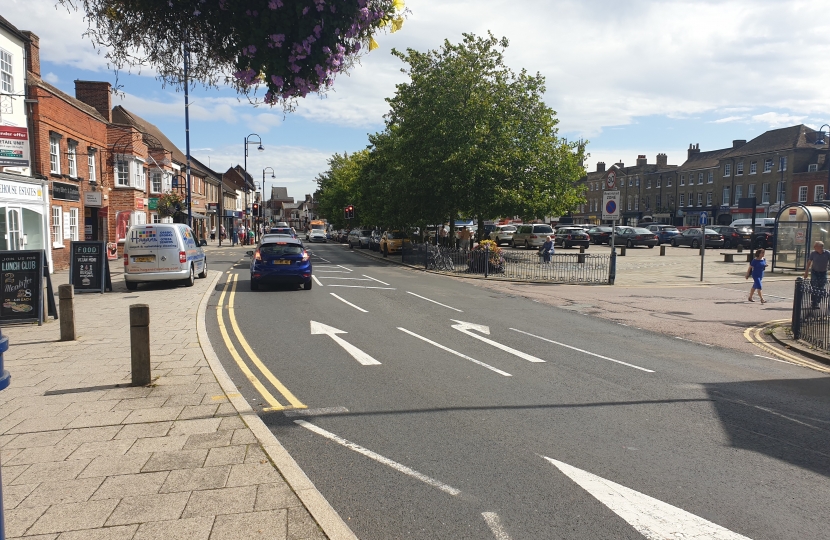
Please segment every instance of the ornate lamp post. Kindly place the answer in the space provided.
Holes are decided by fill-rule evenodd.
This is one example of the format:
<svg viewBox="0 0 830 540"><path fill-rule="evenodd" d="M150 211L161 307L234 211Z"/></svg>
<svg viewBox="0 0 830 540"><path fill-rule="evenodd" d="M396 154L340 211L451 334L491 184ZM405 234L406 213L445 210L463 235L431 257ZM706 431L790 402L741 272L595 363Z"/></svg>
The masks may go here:
<svg viewBox="0 0 830 540"><path fill-rule="evenodd" d="M258 134L252 133L245 137L244 144L245 148L244 157L244 164L243 168L244 172L245 193L244 206L246 229L250 229L250 221L248 217L248 200L249 186L247 170L248 145L254 142L249 140L253 137L258 137L256 142L258 145L257 150L261 152L265 150L262 144L261 138Z"/></svg>
<svg viewBox="0 0 830 540"><path fill-rule="evenodd" d="M262 205L264 201L264 197L267 193L266 184L266 171L271 171L271 178L274 179L275 177L275 170L271 167L265 167L262 172L263 177L262 182L262 197L260 201L260 205ZM270 202L269 203L269 209L270 207ZM270 196L268 200L270 201Z"/></svg>

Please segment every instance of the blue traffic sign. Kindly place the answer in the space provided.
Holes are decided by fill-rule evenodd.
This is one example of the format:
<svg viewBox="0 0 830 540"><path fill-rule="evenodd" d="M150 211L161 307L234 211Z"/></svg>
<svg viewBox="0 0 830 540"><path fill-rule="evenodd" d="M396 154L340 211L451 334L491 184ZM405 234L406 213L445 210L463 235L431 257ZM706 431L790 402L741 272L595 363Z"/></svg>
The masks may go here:
<svg viewBox="0 0 830 540"><path fill-rule="evenodd" d="M616 202L613 200L609 200L606 204L606 213L609 214L614 214L616 211Z"/></svg>
<svg viewBox="0 0 830 540"><path fill-rule="evenodd" d="M700 224L702 225L706 225L708 221L708 214L705 210L700 213Z"/></svg>

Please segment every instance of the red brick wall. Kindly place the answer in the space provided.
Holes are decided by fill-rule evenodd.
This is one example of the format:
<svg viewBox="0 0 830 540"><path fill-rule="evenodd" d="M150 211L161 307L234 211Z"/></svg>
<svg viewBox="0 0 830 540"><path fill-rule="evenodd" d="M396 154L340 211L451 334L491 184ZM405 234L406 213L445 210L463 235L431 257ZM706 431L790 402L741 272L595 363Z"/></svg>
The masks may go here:
<svg viewBox="0 0 830 540"><path fill-rule="evenodd" d="M825 198L827 198L827 190L828 174L826 170L822 171L803 173L797 173L793 174L793 179L787 200L791 202L799 202L798 196L800 187L807 186L808 190L807 199L807 203L814 203L815 186L818 185L824 186Z"/></svg>
<svg viewBox="0 0 830 540"><path fill-rule="evenodd" d="M133 128L128 126L109 124L108 129L108 147L107 158L110 175L106 192L107 199L104 203L108 212L107 218L108 242L116 242L117 224L117 214L122 211L144 211L147 216L147 222L151 222L146 205L136 203L138 199L144 199L149 197L149 172L154 164L148 158L149 152L140 132ZM139 157L145 161L145 173L147 173L146 186L143 191L132 187L116 187L115 182L115 171L114 166L116 153ZM118 256L123 256L123 243L118 243ZM138 209L143 205L143 210Z"/></svg>

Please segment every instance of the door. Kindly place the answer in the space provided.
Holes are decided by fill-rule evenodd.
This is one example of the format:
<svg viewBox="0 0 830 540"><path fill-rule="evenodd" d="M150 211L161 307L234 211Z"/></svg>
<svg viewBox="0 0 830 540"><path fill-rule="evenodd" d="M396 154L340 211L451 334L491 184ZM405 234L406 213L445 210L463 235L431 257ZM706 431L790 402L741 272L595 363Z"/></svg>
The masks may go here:
<svg viewBox="0 0 830 540"><path fill-rule="evenodd" d="M19 208L7 208L8 250L20 250L24 247L22 243L23 237L21 227L21 212Z"/></svg>

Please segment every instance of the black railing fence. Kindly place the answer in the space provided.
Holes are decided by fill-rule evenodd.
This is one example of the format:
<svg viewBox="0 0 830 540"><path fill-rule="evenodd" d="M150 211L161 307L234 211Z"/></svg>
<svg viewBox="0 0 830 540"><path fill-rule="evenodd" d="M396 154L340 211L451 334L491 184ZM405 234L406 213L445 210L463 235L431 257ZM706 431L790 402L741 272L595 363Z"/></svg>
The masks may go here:
<svg viewBox="0 0 830 540"><path fill-rule="evenodd" d="M820 284L816 286L810 281L799 277L796 281L793 305L792 322L793 339L805 341L818 349L830 351L830 296L825 285Z"/></svg>
<svg viewBox="0 0 830 540"><path fill-rule="evenodd" d="M547 262L537 251L518 251L502 249L492 250L488 248L459 249L423 244L412 244L404 247L402 254L402 262L432 270L451 274L478 275L489 278L567 283L608 284L612 256L583 253L570 253L562 254L556 251Z"/></svg>

